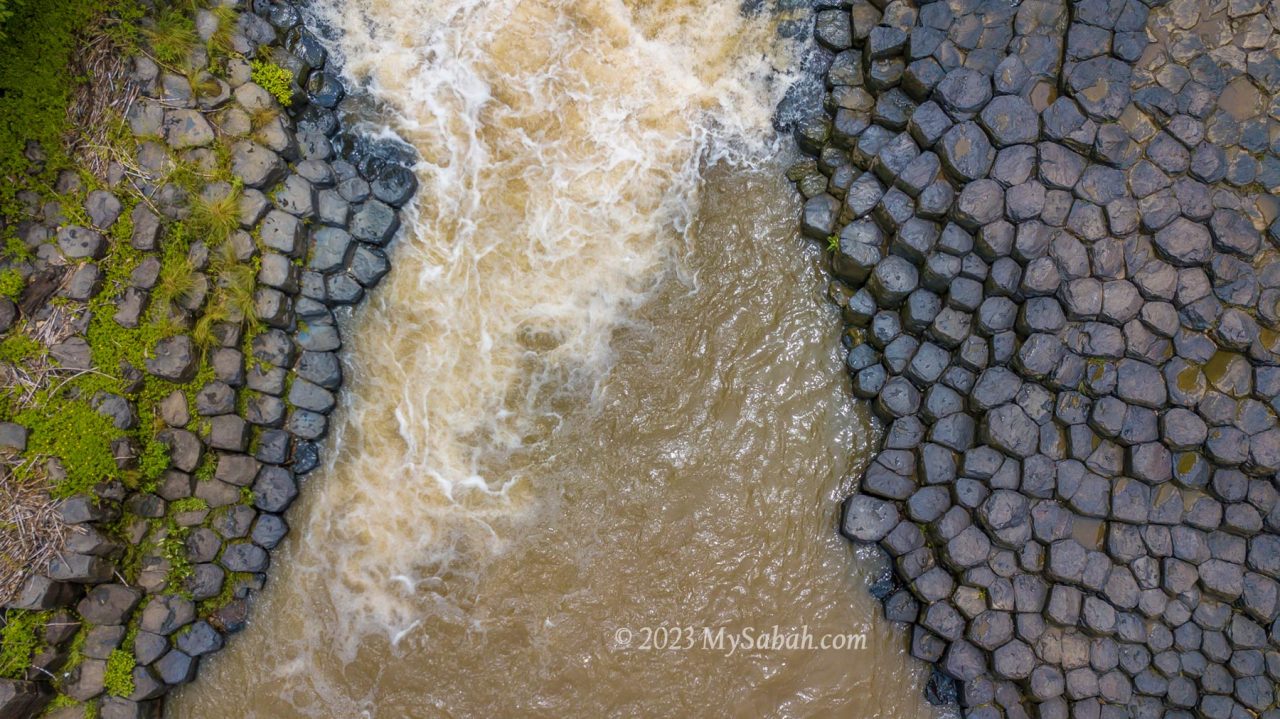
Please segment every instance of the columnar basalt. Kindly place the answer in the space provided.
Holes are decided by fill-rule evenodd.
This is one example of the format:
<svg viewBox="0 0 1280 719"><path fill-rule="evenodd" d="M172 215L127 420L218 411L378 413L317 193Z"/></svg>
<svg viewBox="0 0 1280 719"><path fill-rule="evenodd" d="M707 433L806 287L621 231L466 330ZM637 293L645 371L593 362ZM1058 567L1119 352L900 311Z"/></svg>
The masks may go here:
<svg viewBox="0 0 1280 719"><path fill-rule="evenodd" d="M842 531L854 541L877 543L893 560L894 578L879 585L889 618L911 625L911 653L938 668L933 688L972 717L1279 717L1275 687L1280 675L1278 494L1280 379L1280 200L1280 4L1257 1L1142 3L1137 0L852 2L819 9L814 34L830 59L823 109L797 129L799 145L818 159L797 164L790 174L804 195L803 232L830 247L833 299L843 311L853 392L870 400L886 426L883 445L844 508Z"/></svg>
<svg viewBox="0 0 1280 719"><path fill-rule="evenodd" d="M7 332L32 332L36 325L62 327L49 350L50 375L101 375L110 379L87 401L118 438L107 437L116 466L74 465L72 458L34 454L27 441L50 429L13 422L0 425L0 442L11 457L50 466L55 496L68 486L80 488L59 505L67 530L65 544L44 571L31 572L7 606L9 623L33 621L30 647L6 647L6 659L31 661L23 679L0 679L0 716L37 716L57 696L48 716L81 717L90 703L104 719L157 716L164 693L194 677L201 660L244 625L253 594L263 586L271 551L289 530L284 514L300 491L299 479L314 468L342 380L338 312L357 303L389 270L387 247L400 225L400 210L417 188L404 147L353 135L341 127L344 88L324 49L289 2L257 1L248 8L223 7L195 12L194 27L201 43L190 50L181 75L154 51L133 59L125 131L106 187L85 192L76 173L64 173L57 191L83 200L83 209L31 202L26 218L10 218L32 250L33 261L17 267L27 282L20 301L0 306ZM107 347L115 327L134 332L144 348ZM214 62L202 43L222 50ZM41 418L39 405L23 416Z"/></svg>

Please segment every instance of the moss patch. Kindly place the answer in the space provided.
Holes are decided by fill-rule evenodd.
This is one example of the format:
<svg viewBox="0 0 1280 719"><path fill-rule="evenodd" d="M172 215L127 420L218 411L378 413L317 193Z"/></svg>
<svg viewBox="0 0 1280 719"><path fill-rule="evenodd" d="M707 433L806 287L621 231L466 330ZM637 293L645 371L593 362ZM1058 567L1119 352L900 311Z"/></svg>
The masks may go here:
<svg viewBox="0 0 1280 719"><path fill-rule="evenodd" d="M119 649L112 651L108 658L104 685L108 694L119 697L126 697L134 692L135 686L132 673L136 665L136 660L131 652Z"/></svg>
<svg viewBox="0 0 1280 719"><path fill-rule="evenodd" d="M40 648L42 644L41 636L46 620L45 614L20 610L9 610L4 616L4 625L0 632L0 677L15 679L23 678L33 656Z"/></svg>
<svg viewBox="0 0 1280 719"><path fill-rule="evenodd" d="M87 401L76 399L57 401L53 397L17 414L16 421L30 429L28 453L37 456L59 457L66 472L66 479L55 486L50 493L56 498L63 498L90 491L94 485L118 474L110 442L121 434L113 425L110 419L94 410Z"/></svg>

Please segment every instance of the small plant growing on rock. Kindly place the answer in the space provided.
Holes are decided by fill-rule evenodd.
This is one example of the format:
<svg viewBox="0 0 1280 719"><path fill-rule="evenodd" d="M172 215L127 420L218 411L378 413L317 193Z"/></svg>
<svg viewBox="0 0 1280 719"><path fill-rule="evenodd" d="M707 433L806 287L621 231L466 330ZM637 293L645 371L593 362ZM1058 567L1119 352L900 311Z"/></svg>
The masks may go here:
<svg viewBox="0 0 1280 719"><path fill-rule="evenodd" d="M16 269L11 268L0 272L0 296L6 297L15 300L19 297L25 286L25 281L20 272Z"/></svg>
<svg viewBox="0 0 1280 719"><path fill-rule="evenodd" d="M830 252L836 252L839 247L839 236L833 233L827 237L827 250Z"/></svg>
<svg viewBox="0 0 1280 719"><path fill-rule="evenodd" d="M152 439L145 446L139 458L139 471L144 479L152 480L160 476L163 471L168 468L170 460L168 447L158 440Z"/></svg>
<svg viewBox="0 0 1280 719"><path fill-rule="evenodd" d="M136 665L136 660L131 652L120 649L112 650L108 658L104 684L107 693L113 696L126 697L134 692L135 686L132 673Z"/></svg>
<svg viewBox="0 0 1280 719"><path fill-rule="evenodd" d="M168 578L171 586L177 586L190 577L193 571L190 561L186 553L186 546L185 541L190 528L170 524L167 535L159 543L160 554L169 564L170 568Z"/></svg>
<svg viewBox="0 0 1280 719"><path fill-rule="evenodd" d="M155 301L160 308L167 311L172 303L177 302L189 296L195 289L196 279L195 275L196 271L190 260L184 253L176 257L167 252L168 256L163 263L154 292Z"/></svg>
<svg viewBox="0 0 1280 719"><path fill-rule="evenodd" d="M13 333L0 342L0 362L12 364L18 364L29 361L45 353L45 348L40 342L25 334Z"/></svg>
<svg viewBox="0 0 1280 719"><path fill-rule="evenodd" d="M162 13L152 28L143 30L143 34L150 45L152 53L157 61L165 65L176 66L185 63L188 54L197 41L197 35L193 19L186 13L175 9Z"/></svg>
<svg viewBox="0 0 1280 719"><path fill-rule="evenodd" d="M190 335L196 346L202 350L206 351L217 345L218 339L216 332L216 324L225 320L225 314L218 306L207 309L193 326Z"/></svg>
<svg viewBox="0 0 1280 719"><path fill-rule="evenodd" d="M223 246L215 257L212 268L216 276L216 287L214 307L209 314L217 315L221 318L241 318L251 335L261 329L261 322L257 316L255 301L256 279L260 266L258 262L248 263L239 262L229 244Z"/></svg>
<svg viewBox="0 0 1280 719"><path fill-rule="evenodd" d="M229 5L217 5L211 9L217 20L217 29L209 39L209 48L220 55L228 56L235 52L232 40L238 15L236 9Z"/></svg>
<svg viewBox="0 0 1280 719"><path fill-rule="evenodd" d="M280 110L275 106L254 109L250 113L250 124L255 133L260 131L268 125L276 120L280 117Z"/></svg>
<svg viewBox="0 0 1280 719"><path fill-rule="evenodd" d="M43 628L43 619L41 614L19 610L9 610L5 616L5 623L0 632L0 677L21 679L30 665L31 656L40 648L39 634Z"/></svg>
<svg viewBox="0 0 1280 719"><path fill-rule="evenodd" d="M190 229L195 236L203 238L208 245L215 248L223 245L240 225L239 190L234 188L231 191L211 198L199 197L192 203L190 217L188 221Z"/></svg>
<svg viewBox="0 0 1280 719"><path fill-rule="evenodd" d="M292 92L290 85L294 78L292 71L268 61L255 60L251 61L251 77L253 81L273 95L282 106L288 107L292 100Z"/></svg>
<svg viewBox="0 0 1280 719"><path fill-rule="evenodd" d="M170 503L169 507L171 514L178 514L188 512L201 511L209 508L206 501L197 497L188 497L176 500Z"/></svg>

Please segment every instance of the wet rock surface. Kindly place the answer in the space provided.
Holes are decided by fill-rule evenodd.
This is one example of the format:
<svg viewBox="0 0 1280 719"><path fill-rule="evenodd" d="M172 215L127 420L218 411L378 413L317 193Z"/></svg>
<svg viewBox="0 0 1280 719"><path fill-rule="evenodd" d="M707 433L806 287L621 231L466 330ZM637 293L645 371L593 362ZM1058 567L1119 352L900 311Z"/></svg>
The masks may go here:
<svg viewBox="0 0 1280 719"><path fill-rule="evenodd" d="M937 667L929 696L956 700L970 717L1273 717L1280 670L1280 504L1278 500L1280 377L1280 142L1280 10L1274 3L1111 0L854 2L820 12L815 36L829 65L823 109L797 126L798 142L818 160L798 163L789 174L805 197L804 234L830 244L833 298L842 310L854 393L871 401L885 428L883 444L844 510L842 530L853 541L878 544L893 560L892 586L882 594L888 618L912 625L912 654Z"/></svg>

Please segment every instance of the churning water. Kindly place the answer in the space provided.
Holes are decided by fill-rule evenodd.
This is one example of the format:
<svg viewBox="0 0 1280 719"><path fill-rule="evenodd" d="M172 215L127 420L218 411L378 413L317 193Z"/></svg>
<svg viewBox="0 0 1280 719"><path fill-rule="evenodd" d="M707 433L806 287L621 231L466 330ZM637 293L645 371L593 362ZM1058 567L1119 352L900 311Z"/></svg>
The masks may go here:
<svg viewBox="0 0 1280 719"><path fill-rule="evenodd" d="M796 237L797 200L781 176L785 150L769 123L797 50L777 38L777 16L720 0L646 2L581 0L322 0L312 20L332 28L346 73L384 106L390 127L418 150L421 188L388 279L347 325L348 382L327 448L328 465L312 475L289 519L294 528L249 625L167 708L174 717L923 717L920 668L908 662L904 632L887 624L864 588L869 571L835 532L837 505L873 441L869 419L850 399L839 357L839 319L826 304L817 251ZM702 628L743 636L771 630L864 636L862 648L780 650L706 645Z"/></svg>

